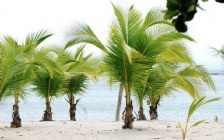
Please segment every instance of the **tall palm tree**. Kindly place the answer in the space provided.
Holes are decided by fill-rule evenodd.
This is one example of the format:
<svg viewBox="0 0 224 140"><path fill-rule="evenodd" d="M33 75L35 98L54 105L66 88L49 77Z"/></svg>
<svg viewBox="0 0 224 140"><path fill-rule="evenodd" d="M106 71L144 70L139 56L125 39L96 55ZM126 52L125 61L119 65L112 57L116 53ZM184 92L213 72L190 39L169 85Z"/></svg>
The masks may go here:
<svg viewBox="0 0 224 140"><path fill-rule="evenodd" d="M173 42L176 42L183 39L192 40L192 38L177 32L175 30L168 21L163 20L163 16L159 10L154 9L149 11L145 18L142 20L140 13L132 7L129 8L128 14L127 18L122 17L123 13L119 8L114 7L118 20L121 30L114 31L115 36L112 34L113 39L109 39L115 41L109 45L114 47L111 50L114 52L112 53L117 55L122 53L115 52L119 49L115 50L116 46L122 46L126 52L132 56L133 61L132 65L130 65L124 69L127 73L128 77L127 80L131 79L130 82L124 80L124 83L128 83L127 88L128 89L135 87L135 85L144 85L147 79L146 78L148 74L147 71L154 65L154 61L161 52L166 51L168 46L172 46ZM126 91L126 110L125 119L125 127L130 128L128 125L132 123L131 120L132 113L128 113L131 107L128 107L128 101L130 104L130 100L127 97L130 98L130 94ZM115 62L116 58L111 57L111 62ZM178 58L185 57L175 53ZM119 35L120 32L120 38L116 38L115 34L116 35ZM140 106L140 115L143 110ZM126 61L125 65L128 64L132 64ZM107 62L111 67L113 63L109 63ZM122 64L116 63L120 66ZM125 23L125 19L128 19ZM133 23L130 21L136 21ZM144 104L141 101L140 104ZM144 115L141 116L144 118ZM123 38L123 42L121 41ZM129 58L127 54L127 58ZM133 70L133 72L130 71Z"/></svg>
<svg viewBox="0 0 224 140"><path fill-rule="evenodd" d="M146 65L147 69L145 69L145 77L149 77L151 74L151 70L157 65L161 63L167 62L172 63L193 63L184 45L184 41L195 41L190 37L180 33L176 31L174 27L171 25L169 21L163 20L163 14L160 9L151 9L147 14L144 20L136 40L132 46L133 46L135 50L141 53L143 57L136 63ZM139 117L138 119L142 120L146 119L144 113L143 105L143 101L145 97L145 93L147 86L147 80L149 79L145 78L140 80L135 81L134 88L134 92L138 100L140 106L139 111Z"/></svg>
<svg viewBox="0 0 224 140"><path fill-rule="evenodd" d="M13 106L13 120L11 123L11 127L20 127L21 125L21 119L19 113L19 97L25 98L24 97L25 93L23 90L24 86L29 82L32 77L33 71L36 68L33 66L38 65L37 60L29 59L34 56L33 55L34 49L41 43L46 39L52 35L43 30L36 33L30 34L27 37L25 43L19 44L18 44L16 40L11 37L7 36L5 37L1 43L1 58L3 63L2 64L3 65L8 65L6 66L8 67L2 66L1 73L5 75L0 77L2 77L2 85L1 89L8 89L9 94L7 95L13 95L14 97L15 103ZM8 73L3 72L7 69L4 68L7 68L8 72ZM2 96L3 92L1 92L0 96ZM41 64L41 61L39 61L39 64ZM5 60L8 59L7 61ZM44 62L43 60L42 63Z"/></svg>

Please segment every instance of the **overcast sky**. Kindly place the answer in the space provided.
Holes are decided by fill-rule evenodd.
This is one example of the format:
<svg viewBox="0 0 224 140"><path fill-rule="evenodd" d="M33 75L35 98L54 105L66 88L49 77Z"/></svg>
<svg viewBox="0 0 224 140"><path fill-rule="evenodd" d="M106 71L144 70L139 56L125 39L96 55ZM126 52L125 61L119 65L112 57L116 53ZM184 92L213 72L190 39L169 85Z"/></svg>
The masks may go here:
<svg viewBox="0 0 224 140"><path fill-rule="evenodd" d="M60 33L74 21L84 21L88 23L102 40L105 39L105 35L113 15L113 10L109 0L1 0L0 17L0 34L4 35L5 34L11 35L19 40L24 39L28 33L36 31L40 29L49 29L50 31L60 35ZM203 65L210 70L217 70L224 69L224 63L218 58L212 56L212 51L208 48L212 47L221 48L224 44L224 4L213 2L215 0L208 0L211 2L201 3L201 7L203 7L206 11L199 10L195 17L192 21L188 23L188 30L187 34L191 36L196 40L196 44L191 44L187 47L189 47L193 57L197 63ZM166 3L166 0L110 0L113 2L122 5L134 4L138 9L145 13L151 8L155 6L160 6L165 7Z"/></svg>

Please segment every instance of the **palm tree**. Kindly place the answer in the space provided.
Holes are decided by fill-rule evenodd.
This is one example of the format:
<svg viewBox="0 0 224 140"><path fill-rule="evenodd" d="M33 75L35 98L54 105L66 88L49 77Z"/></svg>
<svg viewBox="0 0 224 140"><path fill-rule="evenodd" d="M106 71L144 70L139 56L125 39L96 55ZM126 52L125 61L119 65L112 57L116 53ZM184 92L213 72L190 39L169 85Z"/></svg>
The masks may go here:
<svg viewBox="0 0 224 140"><path fill-rule="evenodd" d="M86 91L85 90L87 87L88 77L86 75L82 74L78 74L74 76L69 78L69 80L68 84L64 85L67 87L67 93L66 91L68 98L67 102L70 104L70 110L69 108L70 116L70 120L72 121L76 121L76 107L79 101L79 99L75 100L75 96L79 94L81 94Z"/></svg>
<svg viewBox="0 0 224 140"><path fill-rule="evenodd" d="M46 109L42 118L43 121L52 121L51 101L52 98L54 97L58 97L60 92L60 88L61 88L63 82L62 80L64 75L62 70L60 66L61 66L56 60L55 55L56 55L51 49L47 48L42 48L42 49L38 51L36 55L42 57L47 65L43 69L43 67L38 66L36 70L36 75L32 82L32 83L35 87L32 89L37 92L38 96L39 96L45 99Z"/></svg>
<svg viewBox="0 0 224 140"><path fill-rule="evenodd" d="M58 57L57 61L61 62L61 67L65 75L63 78L64 83L62 89L63 89L63 93L67 95L68 96L68 100L67 101L70 105L70 111L69 109L70 115L70 120L75 121L76 121L75 115L76 113L76 106L80 99L76 100L75 99L76 95L84 93L86 88L87 88L87 82L91 79L96 82L96 76L100 74L101 72L96 68L99 68L98 62L101 62L95 58L92 57L92 54L84 55L84 49L85 45L83 45L79 47L76 50L75 54L73 55L66 50L63 50L58 53Z"/></svg>
<svg viewBox="0 0 224 140"><path fill-rule="evenodd" d="M62 77L61 79L61 75L57 75L57 77L55 73L54 77L51 77L48 72L42 69L38 72L38 74L37 78L33 81L33 85L35 85L35 88L33 88L34 91L38 91L37 92L39 96L44 98L45 100L46 106L46 110L44 111L44 115L42 119L44 121L52 121L52 117L51 104L50 106L52 97L57 97L59 94L60 84Z"/></svg>
<svg viewBox="0 0 224 140"><path fill-rule="evenodd" d="M73 31L75 31L73 40L69 42L71 43L71 44L83 42L90 43L96 46L102 50L106 53L106 57L104 59L106 65L108 69L107 73L115 80L121 83L124 87L126 95L126 115L125 124L124 128L132 128L132 120L133 122L132 113L133 108L132 106L130 97L132 84L132 79L128 76L132 76L134 72L133 73L133 69L130 68L133 66L131 61L135 59L130 56L138 53L133 50L129 51L130 47L126 45L124 38L123 38L116 27L112 27L110 35L109 46L108 48L105 48L96 36L88 25L82 24L80 25L75 25L75 28L73 28ZM118 10L116 6L113 5L115 11ZM113 44L116 43L118 44Z"/></svg>
<svg viewBox="0 0 224 140"><path fill-rule="evenodd" d="M154 92L148 92L151 91L156 91L160 89L161 83L165 83L164 79L159 78L160 73L155 73L155 68L156 68L162 64L165 65L171 64L175 65L179 64L181 65L186 64L193 65L193 62L183 42L185 40L191 37L185 36L181 38L175 37L177 38L172 38L172 36L178 36L175 31L174 33L169 26L168 30L164 30L166 34L164 35L159 36L158 38L167 38L167 40L162 43L160 39L157 40L157 39L149 41L149 43L156 44L157 42L160 43L160 48L156 50L152 46L148 45L149 47L145 52L147 59L149 59L144 62L148 65L149 70L145 72L149 73L145 76L148 77L144 81L140 81L135 84L134 88L134 92L139 104L139 115L138 119L141 120L145 120L146 118L144 114L143 103L144 99L149 96L153 98ZM162 73L169 73L170 70L164 68L163 71L159 71ZM157 104L158 104L160 100L157 100L152 103ZM172 33L171 33L167 35L168 31L172 31ZM164 28L162 24L160 27L166 29L167 27ZM151 109L156 111L157 110L150 107ZM154 31L155 35L158 32ZM150 53L146 52L149 51ZM149 99L153 100L152 98Z"/></svg>
<svg viewBox="0 0 224 140"><path fill-rule="evenodd" d="M201 85L206 85L214 90L215 90L215 86L209 74L202 66L192 65L186 65L174 64L164 65L165 64L158 66L154 72L148 80L148 90L146 94L148 101L150 104L150 119L157 119L158 117L157 108L159 103L162 98L173 93L174 91L183 90L187 92L192 98L197 100L200 96L200 92L199 94L198 89ZM165 73L163 69L167 70Z"/></svg>
<svg viewBox="0 0 224 140"><path fill-rule="evenodd" d="M2 42L1 43L1 94L0 96L4 96L14 95L15 103L13 106L13 112L12 117L13 115L13 121L11 124L12 127L21 127L21 121L19 113L19 109L18 102L19 94L18 90L22 88L24 84L23 80L25 79L24 75L24 64L20 63L17 61L16 60L16 56L18 52L18 48L19 49L16 41L12 38L8 36L8 37L3 38Z"/></svg>
<svg viewBox="0 0 224 140"><path fill-rule="evenodd" d="M18 44L16 40L9 36L6 36L1 43L1 64L7 66L2 67L1 72L5 76L1 76L1 92L0 96L2 96L4 90L5 90L9 91L7 95L13 95L14 97L15 103L13 106L13 120L11 123L11 127L21 127L21 119L19 113L19 97L24 98L26 93L26 92L23 91L24 86L29 82L32 77L33 71L36 68L33 66L38 65L38 64L36 60L31 59L29 58L33 57L33 52L36 47L46 39L52 35L43 30L41 31L36 33L30 34L27 36L25 43L21 44ZM39 61L39 64L41 64L41 61ZM7 70L8 72L4 71Z"/></svg>

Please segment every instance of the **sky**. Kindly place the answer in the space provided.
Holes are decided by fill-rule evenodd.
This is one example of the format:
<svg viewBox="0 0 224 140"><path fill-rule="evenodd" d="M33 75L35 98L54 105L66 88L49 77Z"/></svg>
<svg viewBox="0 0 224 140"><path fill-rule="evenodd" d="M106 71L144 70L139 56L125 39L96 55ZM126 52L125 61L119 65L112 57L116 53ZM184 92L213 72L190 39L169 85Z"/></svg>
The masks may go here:
<svg viewBox="0 0 224 140"><path fill-rule="evenodd" d="M110 25L113 17L113 9L109 0L0 0L1 4L0 13L0 35L10 35L19 40L23 40L27 34L42 29L47 29L51 32L55 33L55 36L48 41L56 43L63 41L62 34L63 31L76 21L83 21L88 23L101 40L105 40L109 25ZM213 53L210 48L213 47L220 49L224 44L224 4L215 3L214 0L209 0L209 2L202 3L199 5L206 10L198 10L198 11L193 20L187 23L188 29L187 34L194 38L196 42L188 44L188 47L196 63L205 66L209 70L220 70L224 71L224 62L219 58L212 56ZM166 0L111 0L114 3L123 6L131 5L132 4L144 14L152 7L161 7L165 8L166 4ZM97 53L100 50L94 49L90 49Z"/></svg>

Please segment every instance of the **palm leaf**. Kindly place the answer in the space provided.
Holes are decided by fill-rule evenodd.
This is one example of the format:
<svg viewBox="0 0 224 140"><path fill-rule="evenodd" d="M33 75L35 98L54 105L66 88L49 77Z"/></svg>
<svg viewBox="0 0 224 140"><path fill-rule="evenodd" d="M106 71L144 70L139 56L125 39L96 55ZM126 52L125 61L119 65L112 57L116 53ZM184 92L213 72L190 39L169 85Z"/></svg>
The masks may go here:
<svg viewBox="0 0 224 140"><path fill-rule="evenodd" d="M65 48L65 49L73 45L81 43L88 43L93 45L97 47L103 51L103 52L107 52L107 50L101 42L97 37L89 26L85 23L74 23L69 32L68 30L67 33L72 39L70 39L70 40L67 44Z"/></svg>
<svg viewBox="0 0 224 140"><path fill-rule="evenodd" d="M187 129L190 129L191 127L195 127L199 125L204 122L205 122L205 120L201 120L197 122L196 121L193 125L192 124L190 128Z"/></svg>

